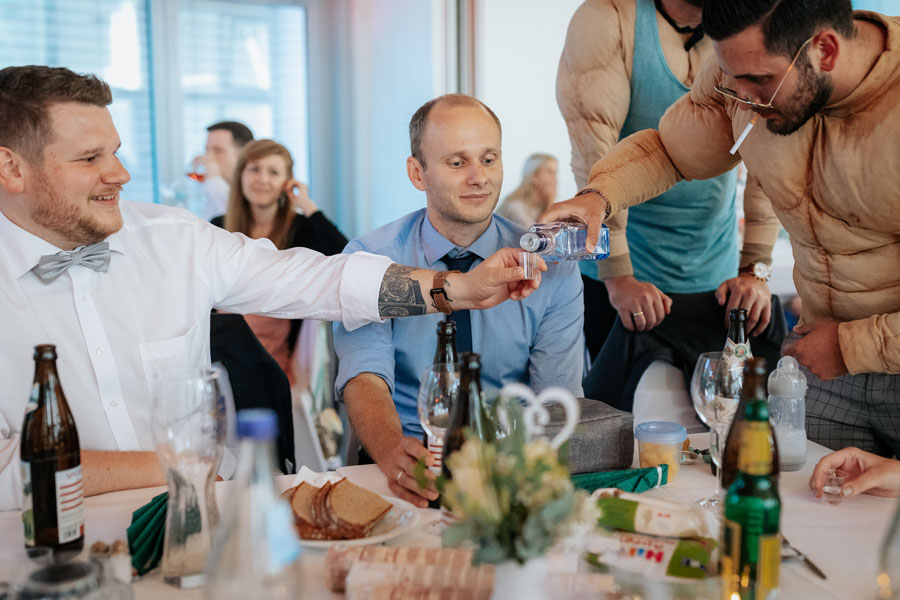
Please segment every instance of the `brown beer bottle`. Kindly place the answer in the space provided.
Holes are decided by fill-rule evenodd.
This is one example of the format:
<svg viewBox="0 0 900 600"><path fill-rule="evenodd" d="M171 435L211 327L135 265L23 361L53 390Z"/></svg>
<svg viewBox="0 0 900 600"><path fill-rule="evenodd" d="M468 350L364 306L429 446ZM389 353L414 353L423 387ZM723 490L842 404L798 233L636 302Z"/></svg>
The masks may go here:
<svg viewBox="0 0 900 600"><path fill-rule="evenodd" d="M20 448L23 486L23 519L26 547L40 546L52 548L57 559L80 554L84 544L83 491L79 439L74 419L65 398L56 369L56 350L54 345L44 344L34 347L35 372L34 380L22 427Z"/></svg>
<svg viewBox="0 0 900 600"><path fill-rule="evenodd" d="M460 449L465 440L464 430L468 428L474 433L478 433L474 415L481 410L480 354L467 352L463 354L460 369L460 386L456 404L451 410L451 420L445 435L442 462L442 474L447 479L452 478L447 466L447 458L454 452Z"/></svg>
<svg viewBox="0 0 900 600"><path fill-rule="evenodd" d="M767 389L766 360L762 358L750 358L745 361L742 375L743 381L740 402L728 433L722 458L722 481L723 489L728 491L738 474L739 458L748 403L761 399L765 401L768 396ZM772 477L776 483L776 491L779 472L779 456L777 444L773 438L774 465L772 471Z"/></svg>
<svg viewBox="0 0 900 600"><path fill-rule="evenodd" d="M453 364L458 362L457 352L455 342L456 324L454 320L446 319L439 322L437 328L437 343L434 357L433 364L437 365L442 363Z"/></svg>

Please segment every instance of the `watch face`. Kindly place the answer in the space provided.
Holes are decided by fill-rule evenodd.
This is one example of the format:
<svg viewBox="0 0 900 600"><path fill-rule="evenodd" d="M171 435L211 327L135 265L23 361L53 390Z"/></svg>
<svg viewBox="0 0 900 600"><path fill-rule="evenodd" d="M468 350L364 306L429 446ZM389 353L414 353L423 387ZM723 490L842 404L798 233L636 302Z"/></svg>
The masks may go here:
<svg viewBox="0 0 900 600"><path fill-rule="evenodd" d="M753 272L754 276L760 279L764 280L768 280L771 273L771 268L764 263L755 263L753 267Z"/></svg>

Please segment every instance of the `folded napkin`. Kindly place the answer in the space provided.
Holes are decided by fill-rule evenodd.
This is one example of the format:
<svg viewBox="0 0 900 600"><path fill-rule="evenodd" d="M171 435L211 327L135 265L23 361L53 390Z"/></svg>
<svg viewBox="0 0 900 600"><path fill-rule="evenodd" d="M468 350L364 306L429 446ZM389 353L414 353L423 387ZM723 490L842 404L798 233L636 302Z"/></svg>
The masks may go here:
<svg viewBox="0 0 900 600"><path fill-rule="evenodd" d="M132 565L139 575L143 575L157 566L162 558L168 498L169 493L165 492L153 498L150 502L134 511L131 524L127 530L127 539L132 559Z"/></svg>
<svg viewBox="0 0 900 600"><path fill-rule="evenodd" d="M295 487L305 482L316 487L320 487L328 482L334 484L345 478L334 471L329 471L321 473L312 470L305 466L302 466L293 480L292 487Z"/></svg>
<svg viewBox="0 0 900 600"><path fill-rule="evenodd" d="M639 493L667 483L668 465L664 464L654 467L578 474L571 477L575 487L590 492L602 488L617 488L624 491Z"/></svg>

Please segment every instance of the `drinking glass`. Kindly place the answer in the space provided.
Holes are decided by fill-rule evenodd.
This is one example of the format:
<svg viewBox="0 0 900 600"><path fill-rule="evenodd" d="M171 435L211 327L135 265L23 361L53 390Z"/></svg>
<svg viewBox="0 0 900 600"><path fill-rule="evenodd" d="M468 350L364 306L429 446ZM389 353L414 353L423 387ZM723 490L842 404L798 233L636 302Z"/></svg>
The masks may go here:
<svg viewBox="0 0 900 600"><path fill-rule="evenodd" d="M419 420L428 437L428 448L432 455L433 459L431 470L437 475L441 474L441 461L444 437L451 418L451 410L458 397L460 381L460 374L458 365L454 363L437 363L424 369L420 381L420 386L417 399Z"/></svg>
<svg viewBox="0 0 900 600"><path fill-rule="evenodd" d="M152 427L158 458L165 471L169 490L161 571L165 582L182 587L192 587L204 583L204 566L211 544L211 534L218 521L214 487L215 476L224 448L224 418L223 398L218 385L218 372L205 368L182 368L160 371L154 381Z"/></svg>
<svg viewBox="0 0 900 600"><path fill-rule="evenodd" d="M690 392L693 405L698 416L704 424L711 427L715 419L716 407L716 378L720 359L723 352L706 352L699 355L691 380Z"/></svg>
<svg viewBox="0 0 900 600"><path fill-rule="evenodd" d="M460 378L459 364L453 363L436 363L423 370L417 399L419 418L421 424L426 433L427 440L426 445L432 457L432 465L430 469L437 477L442 474L442 458L444 437L451 418L451 411L459 396ZM443 508L441 518L428 525L427 532L438 536L447 524L449 515Z"/></svg>
<svg viewBox="0 0 900 600"><path fill-rule="evenodd" d="M722 410L716 395L716 380L722 352L706 352L699 355L692 377L690 391L693 405L699 417L710 429L710 456L717 469L717 474L719 481L716 492L713 496L699 500L698 505L706 507L718 507L721 501L721 456L724 445L725 432L728 426L724 419L725 415Z"/></svg>

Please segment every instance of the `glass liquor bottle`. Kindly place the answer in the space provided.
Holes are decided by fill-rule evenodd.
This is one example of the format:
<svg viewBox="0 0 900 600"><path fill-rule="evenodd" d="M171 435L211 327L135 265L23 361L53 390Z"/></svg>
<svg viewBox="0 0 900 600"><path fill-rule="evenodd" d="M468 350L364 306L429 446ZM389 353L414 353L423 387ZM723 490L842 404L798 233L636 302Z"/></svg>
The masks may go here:
<svg viewBox="0 0 900 600"><path fill-rule="evenodd" d="M546 260L557 262L562 261L573 261L605 259L609 254L609 228L602 224L597 244L594 248L586 248L587 232L587 225L580 221L564 221L536 224L532 225L520 238L520 246L526 251L540 254Z"/></svg>

